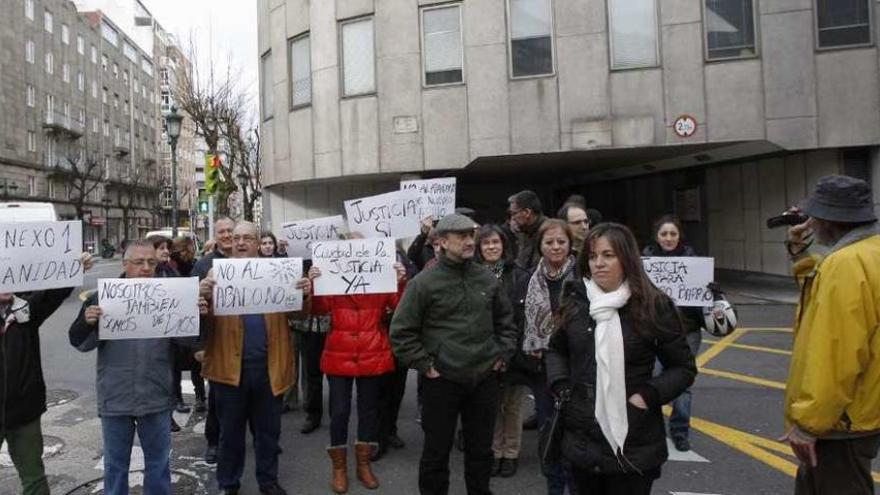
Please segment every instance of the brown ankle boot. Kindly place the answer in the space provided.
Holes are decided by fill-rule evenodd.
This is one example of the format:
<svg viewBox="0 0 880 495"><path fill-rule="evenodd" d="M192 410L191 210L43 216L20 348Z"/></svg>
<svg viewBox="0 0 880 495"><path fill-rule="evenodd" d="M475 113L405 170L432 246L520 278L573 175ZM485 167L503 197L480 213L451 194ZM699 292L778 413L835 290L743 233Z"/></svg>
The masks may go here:
<svg viewBox="0 0 880 495"><path fill-rule="evenodd" d="M377 489L380 483L371 470L370 458L372 453L373 445L366 443L356 443L355 446L357 478L367 489Z"/></svg>
<svg viewBox="0 0 880 495"><path fill-rule="evenodd" d="M331 489L338 494L345 494L348 490L347 463L347 446L333 447L328 448L328 453L332 463Z"/></svg>

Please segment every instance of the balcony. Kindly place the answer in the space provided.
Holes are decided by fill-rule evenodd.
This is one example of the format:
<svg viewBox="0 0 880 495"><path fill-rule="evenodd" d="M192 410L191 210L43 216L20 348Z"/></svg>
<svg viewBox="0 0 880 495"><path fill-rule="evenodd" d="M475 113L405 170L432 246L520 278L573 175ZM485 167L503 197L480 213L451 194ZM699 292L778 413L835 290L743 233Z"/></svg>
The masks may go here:
<svg viewBox="0 0 880 495"><path fill-rule="evenodd" d="M130 149L127 143L120 142L113 145L113 152L115 156L120 158L126 156L130 154Z"/></svg>
<svg viewBox="0 0 880 495"><path fill-rule="evenodd" d="M85 124L69 116L56 112L47 112L43 113L43 128L47 133L66 136L73 140L81 138L84 134L85 130Z"/></svg>

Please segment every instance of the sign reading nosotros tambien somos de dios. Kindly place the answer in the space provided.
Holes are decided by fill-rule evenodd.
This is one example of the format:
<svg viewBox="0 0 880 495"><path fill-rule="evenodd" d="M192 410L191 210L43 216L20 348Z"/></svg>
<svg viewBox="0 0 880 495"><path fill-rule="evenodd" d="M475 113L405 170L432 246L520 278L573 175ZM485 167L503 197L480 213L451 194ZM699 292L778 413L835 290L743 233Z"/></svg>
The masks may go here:
<svg viewBox="0 0 880 495"><path fill-rule="evenodd" d="M643 263L644 269L654 285L668 295L679 306L704 307L713 305L713 295L708 286L714 279L714 258L702 257L643 257Z"/></svg>
<svg viewBox="0 0 880 495"><path fill-rule="evenodd" d="M82 253L82 223L78 221L66 221L62 222L18 222L0 223L0 292L15 292L79 286L83 284L83 268L79 258Z"/></svg>
<svg viewBox="0 0 880 495"><path fill-rule="evenodd" d="M330 242L318 242L314 244L312 256L313 265L321 269L322 275L314 280L314 291L316 295L335 295L393 293L397 291L397 274L393 267L396 259L394 238L377 238Z"/></svg>
<svg viewBox="0 0 880 495"><path fill-rule="evenodd" d="M199 336L198 278L156 278L98 279L98 303L102 310L99 327L99 339L104 340L187 337Z"/></svg>
<svg viewBox="0 0 880 495"><path fill-rule="evenodd" d="M281 238L288 241L287 255L307 259L311 259L311 248L313 243L317 241L338 240L341 234L347 231L344 218L341 215L298 221L285 222L281 227Z"/></svg>
<svg viewBox="0 0 880 495"><path fill-rule="evenodd" d="M215 284L213 298L214 315L258 314L297 311L302 310L303 296L302 291L296 288L296 284L302 277L302 258L244 258L242 259L215 259L213 269Z"/></svg>

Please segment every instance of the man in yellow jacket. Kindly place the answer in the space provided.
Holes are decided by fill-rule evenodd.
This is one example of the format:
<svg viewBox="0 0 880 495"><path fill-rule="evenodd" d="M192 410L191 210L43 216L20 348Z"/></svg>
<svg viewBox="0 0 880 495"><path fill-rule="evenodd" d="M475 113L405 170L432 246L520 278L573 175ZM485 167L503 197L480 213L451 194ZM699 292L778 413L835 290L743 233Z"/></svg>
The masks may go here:
<svg viewBox="0 0 880 495"><path fill-rule="evenodd" d="M787 441L800 461L795 488L795 495L869 495L874 493L870 466L880 447L880 236L873 207L872 190L866 182L852 177L834 175L821 178L810 196L790 213L802 213L810 220L790 228L786 245L794 263L793 272L801 288L801 303L798 309L791 366L786 388L784 407L787 432L782 440ZM825 256L809 255L807 251L813 240L830 248Z"/></svg>

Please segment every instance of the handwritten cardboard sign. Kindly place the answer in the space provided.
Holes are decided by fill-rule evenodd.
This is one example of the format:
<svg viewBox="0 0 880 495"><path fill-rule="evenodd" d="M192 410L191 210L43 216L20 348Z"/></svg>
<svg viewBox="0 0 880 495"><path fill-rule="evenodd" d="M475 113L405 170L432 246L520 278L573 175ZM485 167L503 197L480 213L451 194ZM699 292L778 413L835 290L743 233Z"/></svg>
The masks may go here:
<svg viewBox="0 0 880 495"><path fill-rule="evenodd" d="M83 284L83 268L79 258L82 253L82 223L78 221L66 221L62 222L18 222L0 223L0 292L15 292L79 286Z"/></svg>
<svg viewBox="0 0 880 495"><path fill-rule="evenodd" d="M199 336L198 280L196 276L191 278L163 278L99 279L97 288L98 294L98 303L102 310L99 325L99 339L106 340L186 337Z"/></svg>
<svg viewBox="0 0 880 495"><path fill-rule="evenodd" d="M240 259L214 259L213 272L216 281L213 297L214 315L259 314L298 311L302 309L303 296L302 291L296 288L296 282L302 278L302 258L244 258Z"/></svg>
<svg viewBox="0 0 880 495"><path fill-rule="evenodd" d="M418 194L414 191L396 191L379 195L353 200L345 201L346 215L350 231L360 233L366 238L386 237L403 238L417 236L420 231L419 204Z"/></svg>
<svg viewBox="0 0 880 495"><path fill-rule="evenodd" d="M287 254L292 257L311 259L311 245L316 241L338 240L341 233L347 232L345 221L341 215L298 221L287 222L281 225L281 238L288 241Z"/></svg>
<svg viewBox="0 0 880 495"><path fill-rule="evenodd" d="M714 258L702 257L643 257L643 263L644 269L654 285L671 297L677 306L689 306L694 307L709 306L713 305L713 295L707 286L714 280Z"/></svg>
<svg viewBox="0 0 880 495"><path fill-rule="evenodd" d="M314 294L319 295L334 295L392 293L397 292L397 274L393 267L396 260L395 249L395 240L391 238L376 238L329 242L314 242L312 255L313 265L321 269L322 275L314 280Z"/></svg>
<svg viewBox="0 0 880 495"><path fill-rule="evenodd" d="M419 218L423 219L431 215L436 220L450 214L454 213L456 201L456 178L445 178L425 180L400 181L400 190L416 191L418 193L419 205Z"/></svg>

